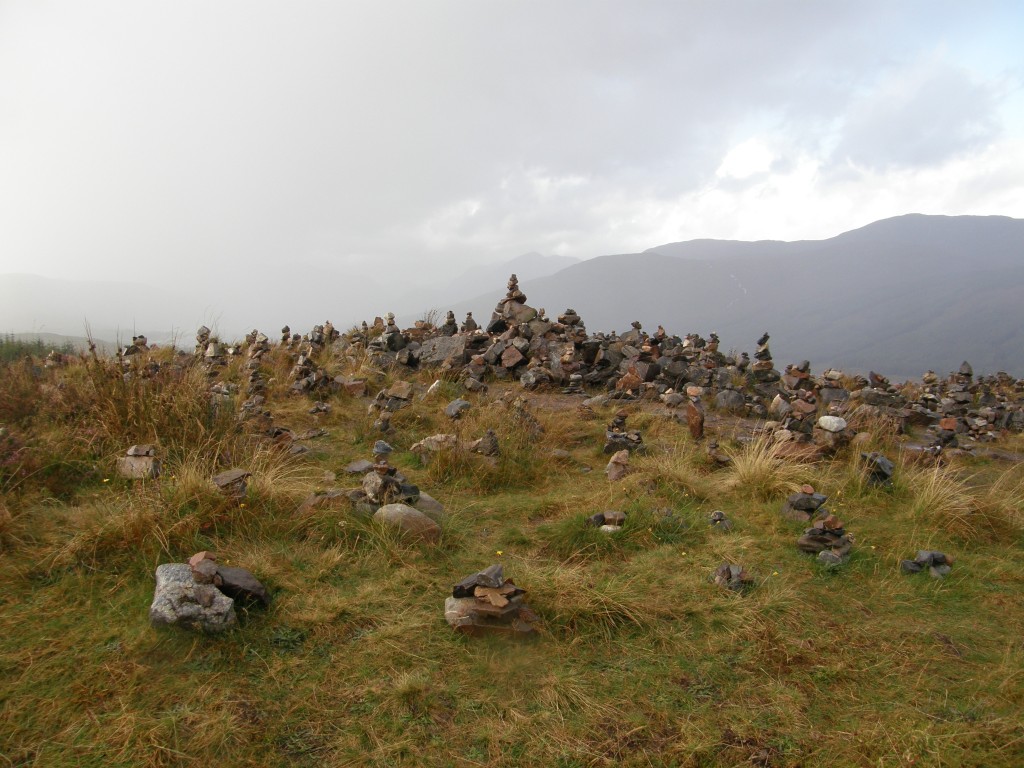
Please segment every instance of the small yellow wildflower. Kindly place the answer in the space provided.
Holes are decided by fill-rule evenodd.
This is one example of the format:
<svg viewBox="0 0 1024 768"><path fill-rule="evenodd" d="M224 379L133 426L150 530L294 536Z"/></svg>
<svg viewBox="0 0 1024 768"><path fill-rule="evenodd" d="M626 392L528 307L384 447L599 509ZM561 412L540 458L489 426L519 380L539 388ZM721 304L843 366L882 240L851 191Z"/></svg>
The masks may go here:
<svg viewBox="0 0 1024 768"><path fill-rule="evenodd" d="M503 555L503 550L496 550L496 555L500 556Z"/></svg>

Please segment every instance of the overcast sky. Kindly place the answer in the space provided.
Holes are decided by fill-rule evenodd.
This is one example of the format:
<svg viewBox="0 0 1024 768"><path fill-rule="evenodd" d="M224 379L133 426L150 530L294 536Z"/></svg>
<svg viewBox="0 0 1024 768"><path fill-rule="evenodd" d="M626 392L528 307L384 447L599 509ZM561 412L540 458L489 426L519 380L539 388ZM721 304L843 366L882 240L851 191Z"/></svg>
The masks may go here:
<svg viewBox="0 0 1024 768"><path fill-rule="evenodd" d="M0 271L95 279L127 278L176 284L242 273L316 278L318 268L392 275L401 280L536 251L586 258L691 238L792 239L827 237L887 216L909 213L1024 215L1024 2L753 2L533 1L187 2L0 0Z"/></svg>

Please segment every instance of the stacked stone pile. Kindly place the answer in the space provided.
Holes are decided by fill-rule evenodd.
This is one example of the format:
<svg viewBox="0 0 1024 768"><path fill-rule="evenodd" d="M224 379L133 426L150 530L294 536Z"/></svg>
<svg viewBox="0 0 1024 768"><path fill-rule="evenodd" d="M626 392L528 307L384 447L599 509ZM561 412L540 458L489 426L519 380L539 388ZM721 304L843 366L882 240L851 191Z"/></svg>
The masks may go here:
<svg viewBox="0 0 1024 768"><path fill-rule="evenodd" d="M151 479L159 476L161 469L161 462L156 456L156 449L154 445L148 444L144 445L134 445L127 449L125 456L117 458L117 471L120 476L129 479Z"/></svg>
<svg viewBox="0 0 1024 768"><path fill-rule="evenodd" d="M938 551L920 550L914 560L903 560L900 564L902 571L907 574L919 573L927 570L932 577L938 579L943 578L951 572L951 567L954 561L953 557L942 552Z"/></svg>
<svg viewBox="0 0 1024 768"><path fill-rule="evenodd" d="M819 561L826 564L835 565L845 562L852 548L853 538L847 533L841 520L834 515L830 514L825 517L817 519L811 528L806 529L804 533L798 540L797 545L800 550L812 554L816 554Z"/></svg>
<svg viewBox="0 0 1024 768"><path fill-rule="evenodd" d="M597 528L604 533L615 533L621 531L626 519L626 513L614 510L607 510L607 511L596 513L587 518L587 524Z"/></svg>
<svg viewBox="0 0 1024 768"><path fill-rule="evenodd" d="M445 619L452 628L459 632L472 635L493 633L517 636L528 636L534 633L537 617L525 603L525 590L517 587L511 579L504 578L501 564L495 564L477 573L469 575L453 586L452 595L446 599L444 609Z"/></svg>
<svg viewBox="0 0 1024 768"><path fill-rule="evenodd" d="M823 506L827 499L825 495L815 492L812 486L803 486L800 491L790 495L784 503L780 511L781 515L787 519L806 524L816 517L826 518L829 513Z"/></svg>
<svg viewBox="0 0 1024 768"><path fill-rule="evenodd" d="M631 453L642 453L646 449L639 431L626 429L626 420L628 415L626 411L620 410L615 415L611 423L607 426L605 434L606 441L603 450L607 456L622 450L626 450Z"/></svg>

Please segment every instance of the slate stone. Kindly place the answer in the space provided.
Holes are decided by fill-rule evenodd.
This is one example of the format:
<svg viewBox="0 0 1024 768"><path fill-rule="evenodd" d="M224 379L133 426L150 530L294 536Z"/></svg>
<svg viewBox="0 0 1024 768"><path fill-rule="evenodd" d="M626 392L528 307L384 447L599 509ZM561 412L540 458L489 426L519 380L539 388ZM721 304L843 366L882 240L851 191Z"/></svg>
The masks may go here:
<svg viewBox="0 0 1024 768"><path fill-rule="evenodd" d="M251 604L258 603L265 607L270 604L270 596L266 587L247 570L242 568L217 564L216 573L221 582L218 586L219 590L234 600Z"/></svg>
<svg viewBox="0 0 1024 768"><path fill-rule="evenodd" d="M461 417L463 413L471 408L471 403L461 398L453 401L446 406L445 411L446 416L452 419L457 419Z"/></svg>

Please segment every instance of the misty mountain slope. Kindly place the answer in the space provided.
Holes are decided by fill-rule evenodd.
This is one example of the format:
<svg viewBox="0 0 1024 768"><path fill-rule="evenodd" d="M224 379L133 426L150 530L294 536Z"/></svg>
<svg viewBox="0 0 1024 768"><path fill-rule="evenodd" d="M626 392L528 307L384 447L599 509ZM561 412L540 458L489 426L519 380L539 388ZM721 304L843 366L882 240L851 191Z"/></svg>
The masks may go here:
<svg viewBox="0 0 1024 768"><path fill-rule="evenodd" d="M767 329L772 335L771 348L779 366L807 358L817 370L830 365L859 371L871 368L895 377L918 376L930 367L944 374L967 359L980 371L1001 369L1024 376L1024 221L1005 217L951 217L911 215L884 220L823 241L776 242L696 241L659 246L644 253L607 256L579 263L546 278L520 282L530 304L553 315L571 305L580 313L590 330L625 330L635 318L650 330L660 323L673 333L718 331L725 349L753 351L756 338ZM499 284L492 294L464 303L459 310L489 311L504 291Z"/></svg>

